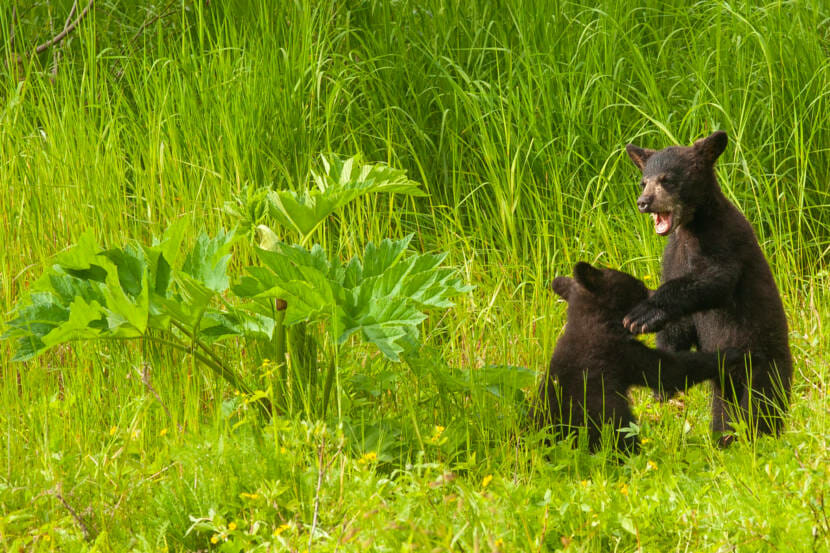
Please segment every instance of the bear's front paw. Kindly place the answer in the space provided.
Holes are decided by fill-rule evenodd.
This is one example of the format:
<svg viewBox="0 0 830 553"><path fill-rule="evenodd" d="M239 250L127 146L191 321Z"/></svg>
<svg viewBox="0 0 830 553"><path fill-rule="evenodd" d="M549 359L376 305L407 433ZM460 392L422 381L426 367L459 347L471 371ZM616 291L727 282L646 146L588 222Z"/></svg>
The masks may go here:
<svg viewBox="0 0 830 553"><path fill-rule="evenodd" d="M649 303L648 301L644 301L633 308L624 318L623 324L626 329L633 334L642 334L656 332L662 329L668 321L669 317L666 311Z"/></svg>

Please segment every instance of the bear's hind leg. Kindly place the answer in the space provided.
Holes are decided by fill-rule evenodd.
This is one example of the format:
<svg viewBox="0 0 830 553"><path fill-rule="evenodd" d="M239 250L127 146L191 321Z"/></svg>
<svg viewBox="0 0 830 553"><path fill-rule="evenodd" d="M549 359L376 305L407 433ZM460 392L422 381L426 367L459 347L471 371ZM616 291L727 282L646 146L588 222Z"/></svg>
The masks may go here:
<svg viewBox="0 0 830 553"><path fill-rule="evenodd" d="M733 441L734 437L732 433L732 412L734 409L734 403L731 405L724 399L721 387L718 383L712 382L712 412L711 429L713 436L717 441L719 446L723 447L728 445Z"/></svg>
<svg viewBox="0 0 830 553"><path fill-rule="evenodd" d="M588 423L589 446L591 451L599 450L602 443L602 434L603 430L610 433L610 441L612 448L619 452L636 453L639 449L639 441L637 435L629 435L622 429L630 427L635 420L628 403L628 398L619 394L612 397L605 397L601 405L597 404L591 405Z"/></svg>
<svg viewBox="0 0 830 553"><path fill-rule="evenodd" d="M746 381L751 385L746 386L741 398L741 413L745 414L748 426L753 435L758 434L768 434L777 435L781 429L784 417L788 409L789 399L789 381L783 382L775 362L756 363L756 365L747 367Z"/></svg>

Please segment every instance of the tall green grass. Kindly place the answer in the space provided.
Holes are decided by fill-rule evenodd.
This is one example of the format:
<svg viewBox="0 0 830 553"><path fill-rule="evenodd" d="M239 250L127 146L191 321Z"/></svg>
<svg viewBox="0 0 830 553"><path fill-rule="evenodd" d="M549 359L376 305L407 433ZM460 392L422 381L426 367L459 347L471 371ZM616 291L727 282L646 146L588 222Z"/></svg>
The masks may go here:
<svg viewBox="0 0 830 553"><path fill-rule="evenodd" d="M411 547L496 551L827 549L827 338L830 141L830 12L823 2L640 2L407 2L186 2L136 33L163 5L101 2L64 45L55 79L50 78L54 49L33 58L26 54L63 24L72 2L65 0L0 8L4 66L0 81L0 305L5 316L50 259L90 228L104 243L151 238L180 216L192 221L193 233L235 223L221 207L249 186L300 187L319 154L361 155L405 169L431 193L427 199L369 198L350 207L314 237L331 251L350 257L368 241L415 232L414 248L446 251L476 290L445 317L430 319L424 329L434 368L479 383L464 393L357 348L342 362L346 424L257 420L222 384L192 372L187 359L164 352L83 344L54 351L29 364L12 364L8 344L0 348L0 540L8 550L145 550L250 547L326 550ZM516 365L542 372L564 321L564 310L547 285L580 259L621 268L657 284L662 241L634 208L637 176L622 147L629 142L651 147L690 142L715 129L727 130L731 143L717 166L722 187L752 222L785 298L796 365L793 405L785 435L718 451L709 443L706 389L693 389L681 403L659 405L637 394L645 452L621 465L559 445L547 447L525 438L521 401L486 389L487 365ZM243 351L221 352L253 378L257 371ZM161 403L140 378L146 359L152 359L151 383ZM251 252L240 247L236 263L245 265Z"/></svg>

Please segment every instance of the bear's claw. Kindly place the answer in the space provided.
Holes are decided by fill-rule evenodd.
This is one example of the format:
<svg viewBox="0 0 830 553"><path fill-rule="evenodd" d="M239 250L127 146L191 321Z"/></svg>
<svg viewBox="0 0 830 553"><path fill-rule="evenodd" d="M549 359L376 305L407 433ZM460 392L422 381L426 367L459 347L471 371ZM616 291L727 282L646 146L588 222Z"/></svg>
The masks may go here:
<svg viewBox="0 0 830 553"><path fill-rule="evenodd" d="M668 321L668 315L663 309L651 305L648 301L644 301L633 308L624 318L623 324L626 329L633 334L643 334L660 331Z"/></svg>

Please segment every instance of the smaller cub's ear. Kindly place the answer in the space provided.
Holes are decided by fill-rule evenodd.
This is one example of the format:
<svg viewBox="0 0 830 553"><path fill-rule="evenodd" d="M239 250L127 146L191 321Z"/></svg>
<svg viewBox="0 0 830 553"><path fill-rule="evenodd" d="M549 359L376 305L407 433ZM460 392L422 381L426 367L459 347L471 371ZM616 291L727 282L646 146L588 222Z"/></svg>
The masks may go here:
<svg viewBox="0 0 830 553"><path fill-rule="evenodd" d="M575 284L574 280L568 277L564 277L560 276L555 278L552 284L553 291L567 301L570 299L569 297Z"/></svg>
<svg viewBox="0 0 830 553"><path fill-rule="evenodd" d="M590 292L595 292L601 289L603 282L603 274L601 270L595 268L588 263L580 262L574 266L574 276L576 281Z"/></svg>
<svg viewBox="0 0 830 553"><path fill-rule="evenodd" d="M633 162L642 172L648 160L655 152L655 150L641 148L632 144L628 144L626 147L626 151Z"/></svg>
<svg viewBox="0 0 830 553"><path fill-rule="evenodd" d="M713 164L726 148L728 141L727 133L724 131L717 131L706 137L698 140L694 143L693 147L700 157L707 161L708 163Z"/></svg>

